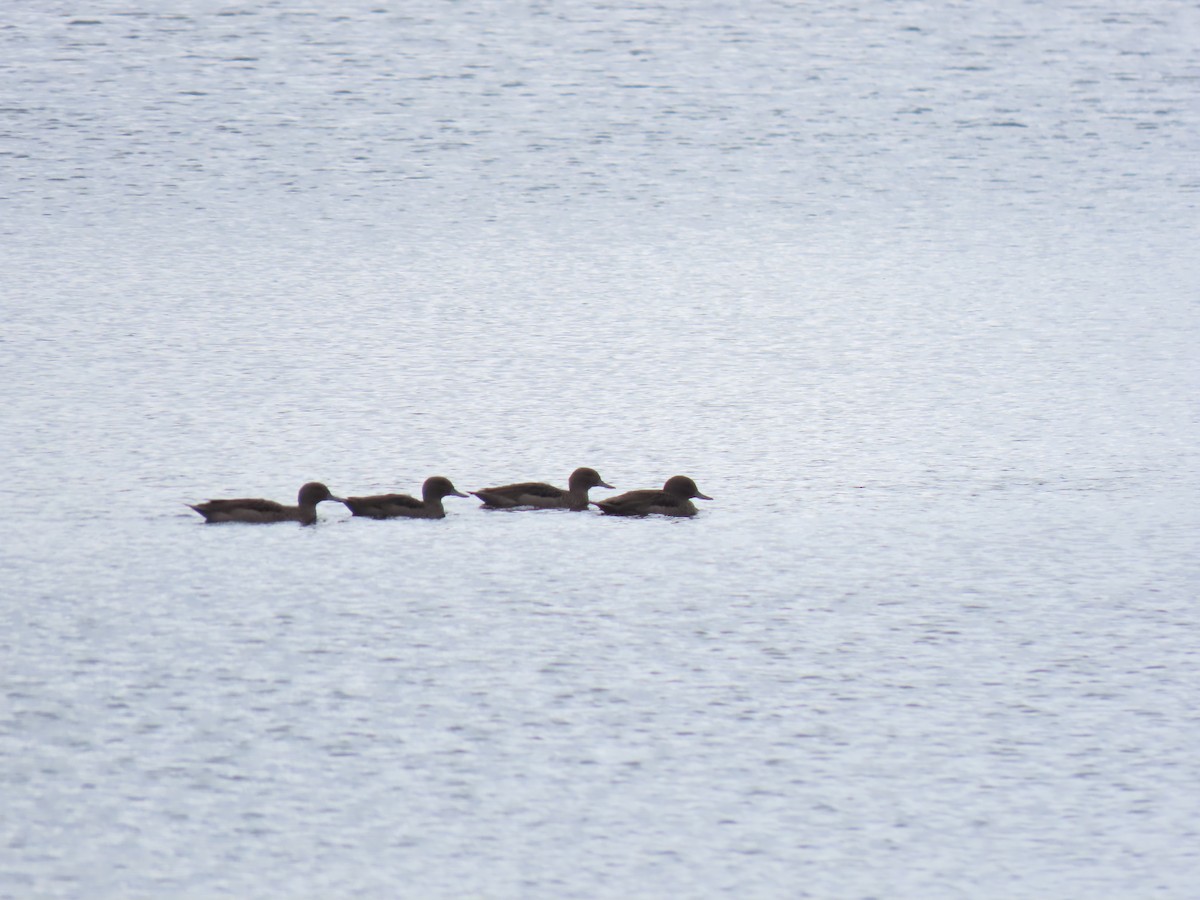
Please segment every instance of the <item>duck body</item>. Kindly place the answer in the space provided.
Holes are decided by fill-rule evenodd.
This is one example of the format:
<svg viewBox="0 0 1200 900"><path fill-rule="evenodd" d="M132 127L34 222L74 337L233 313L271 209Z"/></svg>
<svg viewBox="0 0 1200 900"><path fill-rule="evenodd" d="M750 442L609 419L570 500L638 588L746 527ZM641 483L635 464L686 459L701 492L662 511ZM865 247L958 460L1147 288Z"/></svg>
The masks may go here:
<svg viewBox="0 0 1200 900"><path fill-rule="evenodd" d="M298 522L304 525L311 525L317 521L316 508L318 503L328 500L343 502L342 498L335 497L323 483L310 482L300 488L295 507L259 498L217 499L188 506L204 517L206 523L238 522L252 524L267 524L285 522Z"/></svg>
<svg viewBox="0 0 1200 900"><path fill-rule="evenodd" d="M350 509L353 515L377 519L400 518L419 518L438 519L446 517L442 501L445 496L468 497L463 493L458 491L449 479L442 476L432 476L424 482L421 499L402 494L392 494L345 498L342 502Z"/></svg>
<svg viewBox="0 0 1200 900"><path fill-rule="evenodd" d="M482 500L485 508L502 509L520 508L586 510L589 504L588 491L593 487L613 488L603 481L596 470L584 467L575 470L570 476L568 489L562 489L546 483L528 482L481 489L470 493Z"/></svg>
<svg viewBox="0 0 1200 900"><path fill-rule="evenodd" d="M698 512L696 506L691 502L692 498L713 499L700 492L692 479L686 476L678 475L667 480L662 490L648 489L631 491L596 503L603 514L619 516L635 516L660 515L678 517L692 517Z"/></svg>

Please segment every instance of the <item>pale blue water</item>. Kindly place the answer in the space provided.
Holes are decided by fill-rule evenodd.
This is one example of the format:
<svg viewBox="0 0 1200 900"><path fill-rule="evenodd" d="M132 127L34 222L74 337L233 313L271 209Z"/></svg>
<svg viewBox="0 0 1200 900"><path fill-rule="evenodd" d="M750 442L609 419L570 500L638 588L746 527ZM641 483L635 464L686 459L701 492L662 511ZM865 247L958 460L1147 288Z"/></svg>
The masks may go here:
<svg viewBox="0 0 1200 900"><path fill-rule="evenodd" d="M854 5L722 4L177 4L171 11L22 4L0 26L0 502L0 897L441 897L1192 898L1200 881L1198 334L1196 235L1200 8L1181 4L917 6L871 0ZM217 496L292 497L311 478L346 494L416 490L427 474L447 474L463 489L529 478L557 482L588 464L623 491L686 472L712 497L695 520L614 520L589 513L488 513L453 497L442 522L367 522L323 503L318 527L207 527L183 504Z"/></svg>

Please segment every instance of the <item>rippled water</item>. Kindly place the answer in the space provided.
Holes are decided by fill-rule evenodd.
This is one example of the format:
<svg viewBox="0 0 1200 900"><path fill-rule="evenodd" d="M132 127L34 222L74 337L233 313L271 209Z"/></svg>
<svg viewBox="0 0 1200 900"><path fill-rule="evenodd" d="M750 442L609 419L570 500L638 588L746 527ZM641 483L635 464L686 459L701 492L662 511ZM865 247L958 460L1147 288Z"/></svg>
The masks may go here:
<svg viewBox="0 0 1200 900"><path fill-rule="evenodd" d="M230 5L192 0L162 11L115 5L20 4L0 27L0 434L6 451L0 525L0 896L1191 898L1200 880L1200 686L1196 608L1200 514L1196 225L1200 11L1180 3L1036 5L557 3ZM367 522L325 503L317 527L205 527L184 503L249 493L287 500L310 478L348 494L417 489L427 474L444 473L466 490L509 480L564 480L586 464L624 491L686 472L712 497L695 520L619 520L591 514L486 512L453 497L441 522Z"/></svg>

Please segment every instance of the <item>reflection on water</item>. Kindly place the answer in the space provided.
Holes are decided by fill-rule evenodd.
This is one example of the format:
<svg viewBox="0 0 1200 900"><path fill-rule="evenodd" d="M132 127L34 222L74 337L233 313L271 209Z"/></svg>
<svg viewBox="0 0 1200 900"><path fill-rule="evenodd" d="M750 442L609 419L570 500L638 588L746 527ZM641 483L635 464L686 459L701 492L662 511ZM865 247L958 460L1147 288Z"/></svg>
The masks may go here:
<svg viewBox="0 0 1200 900"><path fill-rule="evenodd" d="M735 14L685 5L399 8L345 4L317 10L190 3L169 14L126 8L63 16L16 9L1 36L0 195L5 203L0 426L4 441L0 742L6 816L0 896L286 895L589 896L1190 896L1195 879L1195 637L1197 442L1193 241L1196 53L1185 37L1194 14L1166 3L1130 10L761 5ZM216 496L291 497L304 480L324 480L337 494L412 493L434 472L462 488L564 477L586 464L623 492L687 472L713 497L694 520L610 519L591 512L494 513L453 498L443 521L362 521L323 503L318 526L204 527L184 504Z"/></svg>

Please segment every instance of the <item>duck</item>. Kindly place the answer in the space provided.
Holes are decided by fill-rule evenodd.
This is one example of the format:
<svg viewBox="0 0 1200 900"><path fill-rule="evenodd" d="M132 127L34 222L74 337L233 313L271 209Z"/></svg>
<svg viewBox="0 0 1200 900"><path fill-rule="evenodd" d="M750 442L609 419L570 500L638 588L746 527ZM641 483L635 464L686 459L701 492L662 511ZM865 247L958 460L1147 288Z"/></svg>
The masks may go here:
<svg viewBox="0 0 1200 900"><path fill-rule="evenodd" d="M403 517L414 518L440 519L446 517L442 501L445 496L467 497L468 495L457 490L450 480L443 476L432 476L424 481L421 499L402 494L392 494L345 498L342 502L351 510L352 515L380 519Z"/></svg>
<svg viewBox="0 0 1200 900"><path fill-rule="evenodd" d="M297 505L291 506L260 498L216 499L188 506L204 517L206 523L238 522L256 524L264 524L284 522L298 522L305 526L317 522L316 508L319 503L325 501L346 502L341 498L334 496L325 484L317 482L310 482L303 485L298 492Z"/></svg>
<svg viewBox="0 0 1200 900"><path fill-rule="evenodd" d="M700 492L694 481L689 476L675 475L668 479L661 490L649 489L632 491L594 503L603 514L621 516L643 516L651 514L680 517L692 517L698 512L691 498L711 500L712 498Z"/></svg>
<svg viewBox="0 0 1200 900"><path fill-rule="evenodd" d="M603 480L596 469L581 466L571 473L566 490L544 483L521 483L481 489L470 493L483 501L483 508L500 509L521 508L587 510L589 503L588 492L592 487L614 488Z"/></svg>

